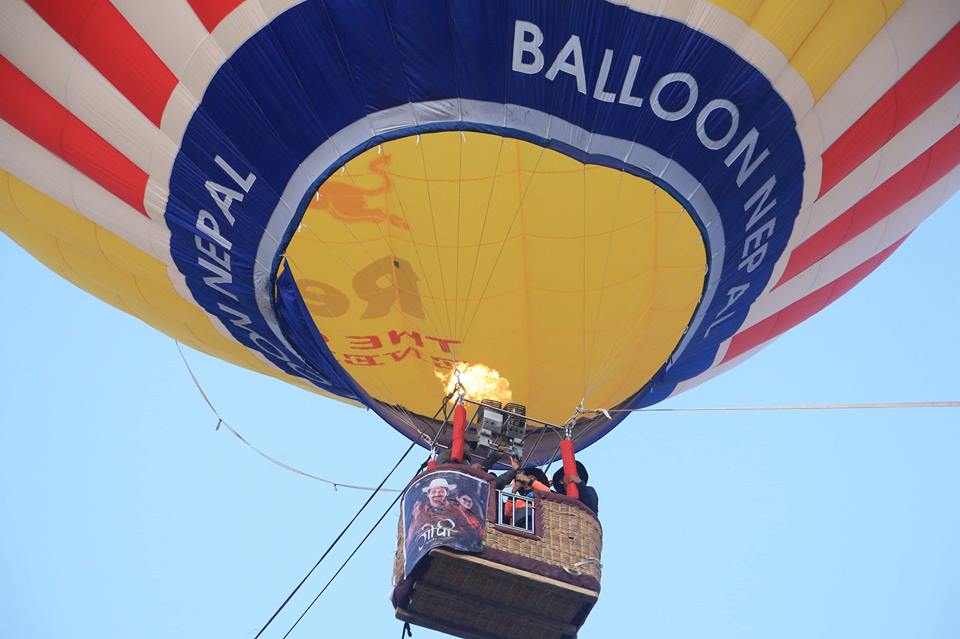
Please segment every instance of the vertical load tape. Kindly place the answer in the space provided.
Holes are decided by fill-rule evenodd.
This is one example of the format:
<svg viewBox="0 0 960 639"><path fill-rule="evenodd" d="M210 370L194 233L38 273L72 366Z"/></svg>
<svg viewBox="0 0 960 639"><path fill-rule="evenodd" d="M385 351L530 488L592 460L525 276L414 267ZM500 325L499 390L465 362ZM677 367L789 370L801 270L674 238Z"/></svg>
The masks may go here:
<svg viewBox="0 0 960 639"><path fill-rule="evenodd" d="M454 407L453 420L453 435L451 447L451 461L455 463L460 463L463 461L464 449L464 439L466 427L466 411L463 405L459 403Z"/></svg>
<svg viewBox="0 0 960 639"><path fill-rule="evenodd" d="M577 484L570 481L572 478L577 476L577 471L574 452L574 447L572 439L566 438L560 442L560 450L563 464L565 487L565 494L575 499L579 499L579 489Z"/></svg>

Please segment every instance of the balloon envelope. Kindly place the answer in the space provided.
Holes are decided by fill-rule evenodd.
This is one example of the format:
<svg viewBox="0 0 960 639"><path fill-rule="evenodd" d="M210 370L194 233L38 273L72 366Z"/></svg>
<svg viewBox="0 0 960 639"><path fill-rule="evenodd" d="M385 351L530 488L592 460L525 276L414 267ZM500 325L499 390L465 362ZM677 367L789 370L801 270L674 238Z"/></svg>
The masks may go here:
<svg viewBox="0 0 960 639"><path fill-rule="evenodd" d="M559 423L585 408L636 408L659 402L742 361L777 336L834 301L887 258L920 222L957 189L960 33L960 5L949 0L830 2L747 1L631 2L280 2L61 3L36 1L0 7L3 139L0 228L49 267L95 295L199 350L321 393L372 408L412 439L432 436L434 414L455 369L487 374L463 378L469 394L526 404L528 415ZM581 415L574 430L581 448L607 432L624 416ZM531 440L533 459L555 455L556 437Z"/></svg>

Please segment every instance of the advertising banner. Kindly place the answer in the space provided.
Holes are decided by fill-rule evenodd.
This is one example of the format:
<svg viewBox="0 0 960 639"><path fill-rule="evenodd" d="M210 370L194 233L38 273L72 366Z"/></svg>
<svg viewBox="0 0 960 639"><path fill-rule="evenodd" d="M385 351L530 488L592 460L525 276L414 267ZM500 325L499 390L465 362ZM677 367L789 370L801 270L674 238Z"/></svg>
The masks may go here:
<svg viewBox="0 0 960 639"><path fill-rule="evenodd" d="M441 546L464 552L482 552L490 488L489 483L484 479L455 471L442 470L423 475L410 486L403 499L404 559L404 576L407 577L420 560L431 550Z"/></svg>

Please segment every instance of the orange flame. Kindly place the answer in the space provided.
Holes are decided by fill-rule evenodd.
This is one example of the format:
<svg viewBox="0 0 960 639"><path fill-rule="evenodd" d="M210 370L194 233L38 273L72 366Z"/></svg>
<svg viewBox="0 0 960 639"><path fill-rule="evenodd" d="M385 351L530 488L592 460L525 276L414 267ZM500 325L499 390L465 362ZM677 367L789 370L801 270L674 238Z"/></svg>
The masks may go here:
<svg viewBox="0 0 960 639"><path fill-rule="evenodd" d="M470 364L466 362L459 362L455 370L441 372L435 371L436 376L445 384L445 393L452 393L456 386L457 378L456 371L460 373L460 381L466 390L466 395L474 400L493 399L505 404L511 401L512 393L509 380L501 376L498 371L482 364Z"/></svg>

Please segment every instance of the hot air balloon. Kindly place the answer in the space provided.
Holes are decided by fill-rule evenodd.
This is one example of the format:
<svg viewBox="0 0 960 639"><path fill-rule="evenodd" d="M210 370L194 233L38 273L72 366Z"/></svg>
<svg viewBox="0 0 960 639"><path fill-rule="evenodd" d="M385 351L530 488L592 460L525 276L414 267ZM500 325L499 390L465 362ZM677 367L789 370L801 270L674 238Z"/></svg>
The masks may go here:
<svg viewBox="0 0 960 639"><path fill-rule="evenodd" d="M876 268L958 187L960 5L952 0L855 0L806 2L742 0L524 2L179 1L162 3L35 0L0 6L2 161L0 228L44 264L87 291L197 349L318 393L374 410L395 429L426 446L437 437L436 413L448 385L459 380L472 399L516 402L545 424L568 424L579 449L608 433L633 409L650 406L729 369L832 302ZM542 461L557 455L557 437L529 438L526 458Z"/></svg>

